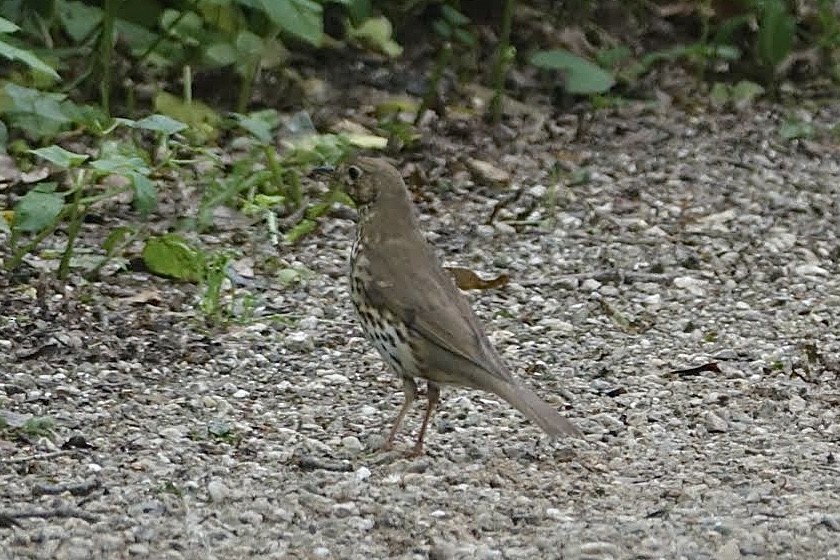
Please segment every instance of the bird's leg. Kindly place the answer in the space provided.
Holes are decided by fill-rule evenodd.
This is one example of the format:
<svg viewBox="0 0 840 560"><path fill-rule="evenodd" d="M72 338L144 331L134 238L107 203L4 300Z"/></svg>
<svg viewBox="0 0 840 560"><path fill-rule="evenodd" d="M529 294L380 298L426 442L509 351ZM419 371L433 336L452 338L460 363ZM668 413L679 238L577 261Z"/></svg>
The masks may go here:
<svg viewBox="0 0 840 560"><path fill-rule="evenodd" d="M415 381L410 377L403 377L404 402L400 409L392 427L381 449L386 451L392 448L394 438L397 433L405 415L416 397L417 387Z"/></svg>
<svg viewBox="0 0 840 560"><path fill-rule="evenodd" d="M440 392L440 387L436 384L430 381L427 383L427 398L428 400L426 412L421 426L417 441L410 455L413 456L418 456L422 454L423 443L428 424L434 410L434 409L439 402Z"/></svg>

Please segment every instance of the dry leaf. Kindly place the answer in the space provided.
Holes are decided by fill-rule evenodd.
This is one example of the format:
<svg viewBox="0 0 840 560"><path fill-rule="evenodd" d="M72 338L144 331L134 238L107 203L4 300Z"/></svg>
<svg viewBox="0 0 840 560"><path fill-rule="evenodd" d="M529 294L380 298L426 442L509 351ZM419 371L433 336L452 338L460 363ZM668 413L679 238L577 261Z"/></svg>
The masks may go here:
<svg viewBox="0 0 840 560"><path fill-rule="evenodd" d="M490 280L485 280L481 278L473 271L462 267L445 267L453 276L459 289L464 290L483 290L500 288L506 285L509 281L509 276L506 274L502 274L495 278Z"/></svg>

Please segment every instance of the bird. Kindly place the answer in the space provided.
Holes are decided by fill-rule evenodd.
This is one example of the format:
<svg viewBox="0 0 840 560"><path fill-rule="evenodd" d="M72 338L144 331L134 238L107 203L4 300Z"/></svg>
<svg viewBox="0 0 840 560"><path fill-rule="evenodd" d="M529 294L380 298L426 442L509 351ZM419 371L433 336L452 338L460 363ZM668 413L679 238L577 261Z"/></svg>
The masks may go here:
<svg viewBox="0 0 840 560"><path fill-rule="evenodd" d="M582 437L581 431L512 374L490 342L477 316L423 235L405 182L397 169L382 158L357 156L331 171L358 210L358 222L350 258L350 295L364 334L394 373L402 380L404 400L381 449L390 450L406 414L417 397L417 380L427 381L427 405L415 446L409 455L421 455L429 422L439 402L441 386L458 386L486 391L497 395L539 426L547 435Z"/></svg>

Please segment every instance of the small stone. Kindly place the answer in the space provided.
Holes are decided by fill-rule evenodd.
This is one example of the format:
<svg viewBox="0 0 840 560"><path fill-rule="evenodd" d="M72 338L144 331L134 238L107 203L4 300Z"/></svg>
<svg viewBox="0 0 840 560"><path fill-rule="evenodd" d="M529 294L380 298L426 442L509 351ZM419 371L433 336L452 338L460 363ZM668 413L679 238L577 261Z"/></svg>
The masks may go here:
<svg viewBox="0 0 840 560"><path fill-rule="evenodd" d="M158 433L160 436L166 439L181 439L184 435L183 428L174 426L161 429Z"/></svg>
<svg viewBox="0 0 840 560"><path fill-rule="evenodd" d="M248 397L250 393L244 389L240 389L233 393L233 398L241 399L244 398Z"/></svg>
<svg viewBox="0 0 840 560"><path fill-rule="evenodd" d="M251 510L247 510L239 513L239 520L244 524L254 526L258 525L262 523L264 518L262 514L258 512Z"/></svg>
<svg viewBox="0 0 840 560"><path fill-rule="evenodd" d="M616 296L620 293L618 287L611 285L604 285L599 290L602 295L609 296Z"/></svg>
<svg viewBox="0 0 840 560"><path fill-rule="evenodd" d="M363 450L364 446L358 438L354 436L347 436L342 439L342 445L347 449L352 452L358 452Z"/></svg>
<svg viewBox="0 0 840 560"><path fill-rule="evenodd" d="M829 272L824 268L817 265L811 264L802 264L804 265L799 265L794 268L794 272L800 276L828 276Z"/></svg>
<svg viewBox="0 0 840 560"><path fill-rule="evenodd" d="M738 560L742 558L738 544L735 539L732 539L719 548L715 556L715 560Z"/></svg>
<svg viewBox="0 0 840 560"><path fill-rule="evenodd" d="M616 545L608 542L589 542L581 545L579 550L582 556L583 555L606 558L618 557L618 549Z"/></svg>
<svg viewBox="0 0 840 560"><path fill-rule="evenodd" d="M328 548L324 547L318 547L313 550L313 555L316 557L321 558L325 558L329 556L330 555L330 551Z"/></svg>
<svg viewBox="0 0 840 560"><path fill-rule="evenodd" d="M788 402L788 409L793 413L797 413L801 412L807 408L807 402L803 398L798 395L792 395Z"/></svg>
<svg viewBox="0 0 840 560"><path fill-rule="evenodd" d="M583 281L580 286L581 290L590 292L598 290L602 285L600 281L590 278Z"/></svg>
<svg viewBox="0 0 840 560"><path fill-rule="evenodd" d="M481 237L486 238L491 238L494 236L496 229L491 225L481 224L476 226L475 230L477 234Z"/></svg>
<svg viewBox="0 0 840 560"><path fill-rule="evenodd" d="M705 290L703 287L707 282L703 280L686 276L674 278L673 285L678 288L686 291L694 295L705 295Z"/></svg>
<svg viewBox="0 0 840 560"><path fill-rule="evenodd" d="M706 412L704 419L705 424L708 431L714 433L726 433L729 429L727 422L715 413L711 412Z"/></svg>
<svg viewBox="0 0 840 560"><path fill-rule="evenodd" d="M229 493L228 489L224 483L217 479L213 479L208 483L207 488L211 501L215 502L219 502L224 501L228 497Z"/></svg>
<svg viewBox="0 0 840 560"><path fill-rule="evenodd" d="M369 479L372 473L367 467L362 466L355 471L355 479L360 482Z"/></svg>
<svg viewBox="0 0 840 560"><path fill-rule="evenodd" d="M377 414L378 409L372 406L368 405L364 405L359 409L359 413L363 416L373 416Z"/></svg>
<svg viewBox="0 0 840 560"><path fill-rule="evenodd" d="M142 543L136 543L129 545L128 550L129 554L136 556L144 557L149 555L149 550L148 546Z"/></svg>
<svg viewBox="0 0 840 560"><path fill-rule="evenodd" d="M315 345L312 335L304 331L297 331L290 333L286 336L285 341L289 347L299 351L309 351L314 350Z"/></svg>
<svg viewBox="0 0 840 560"><path fill-rule="evenodd" d="M332 511L335 516L339 518L344 518L349 517L354 515L358 515L358 508L355 504L351 502L345 503L340 503L332 505Z"/></svg>
<svg viewBox="0 0 840 560"><path fill-rule="evenodd" d="M646 296L641 300L643 304L649 306L653 307L660 306L662 299L660 294L652 294L647 296Z"/></svg>
<svg viewBox="0 0 840 560"><path fill-rule="evenodd" d="M339 385L345 385L349 383L349 378L344 375L335 373L322 376L322 379L325 383Z"/></svg>

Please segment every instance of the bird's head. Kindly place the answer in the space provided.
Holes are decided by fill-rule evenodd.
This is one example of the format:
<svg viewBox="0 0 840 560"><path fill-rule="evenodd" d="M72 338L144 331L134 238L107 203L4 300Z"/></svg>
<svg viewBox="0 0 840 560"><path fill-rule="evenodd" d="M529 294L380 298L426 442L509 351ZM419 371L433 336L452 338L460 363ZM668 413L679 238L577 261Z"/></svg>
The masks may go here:
<svg viewBox="0 0 840 560"><path fill-rule="evenodd" d="M402 177L397 169L382 159L366 157L357 157L338 167L335 172L335 176L342 184L344 190L359 209L363 209L379 201L384 202L385 199L407 199L406 189Z"/></svg>

